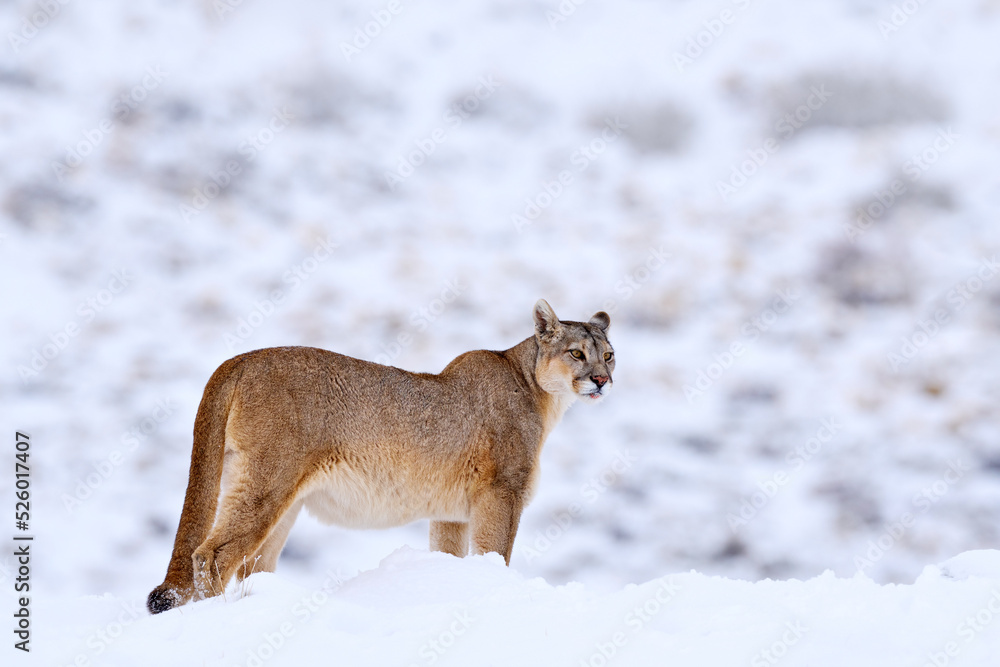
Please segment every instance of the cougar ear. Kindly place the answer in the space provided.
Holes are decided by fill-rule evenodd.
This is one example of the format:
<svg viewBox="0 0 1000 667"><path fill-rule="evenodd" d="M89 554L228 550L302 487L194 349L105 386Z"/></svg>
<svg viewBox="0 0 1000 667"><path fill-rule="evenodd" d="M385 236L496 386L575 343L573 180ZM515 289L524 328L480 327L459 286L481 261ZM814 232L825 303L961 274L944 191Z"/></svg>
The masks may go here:
<svg viewBox="0 0 1000 667"><path fill-rule="evenodd" d="M599 311L592 316L588 323L597 327L603 331L607 331L610 325L610 317L605 311Z"/></svg>
<svg viewBox="0 0 1000 667"><path fill-rule="evenodd" d="M551 306L543 299L539 299L535 304L533 313L536 335L542 337L552 334L559 325L559 320Z"/></svg>

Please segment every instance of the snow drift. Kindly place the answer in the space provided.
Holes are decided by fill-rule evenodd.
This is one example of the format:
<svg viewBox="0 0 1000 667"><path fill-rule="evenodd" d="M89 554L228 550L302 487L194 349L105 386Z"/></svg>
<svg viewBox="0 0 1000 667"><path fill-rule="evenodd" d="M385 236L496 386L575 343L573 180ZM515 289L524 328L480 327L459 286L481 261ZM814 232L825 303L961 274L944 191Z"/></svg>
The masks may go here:
<svg viewBox="0 0 1000 667"><path fill-rule="evenodd" d="M287 665L575 665L597 667L608 665L788 666L990 665L1000 648L1000 551L967 552L941 565L927 567L912 585L879 585L861 574L846 580L829 572L808 581L740 581L691 573L671 575L602 595L579 584L553 586L505 567L497 554L461 559L404 547L383 560L379 567L347 580L331 571L310 590L293 584L278 575L260 572L216 599L195 603L152 617L144 611L141 599L122 599L109 595L38 603L41 619L32 657L46 665L216 665L253 667Z"/></svg>

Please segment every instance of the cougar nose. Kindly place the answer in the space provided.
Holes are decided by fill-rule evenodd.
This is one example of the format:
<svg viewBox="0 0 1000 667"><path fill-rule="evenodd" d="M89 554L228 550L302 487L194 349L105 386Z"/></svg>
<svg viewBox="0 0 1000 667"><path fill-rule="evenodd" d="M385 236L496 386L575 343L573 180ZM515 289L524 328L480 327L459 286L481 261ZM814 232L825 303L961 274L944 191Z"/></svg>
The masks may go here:
<svg viewBox="0 0 1000 667"><path fill-rule="evenodd" d="M598 388L601 388L608 382L609 378L608 376L598 375L600 376L591 376L591 380L596 384Z"/></svg>

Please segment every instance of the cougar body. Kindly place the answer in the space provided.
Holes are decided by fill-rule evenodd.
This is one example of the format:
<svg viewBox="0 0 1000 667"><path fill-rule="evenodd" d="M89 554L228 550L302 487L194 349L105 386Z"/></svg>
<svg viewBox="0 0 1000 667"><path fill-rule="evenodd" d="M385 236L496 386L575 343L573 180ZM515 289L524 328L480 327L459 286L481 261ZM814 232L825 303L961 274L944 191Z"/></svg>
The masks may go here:
<svg viewBox="0 0 1000 667"><path fill-rule="evenodd" d="M234 574L241 578L255 571L273 571L290 529L303 506L323 522L354 528L384 528L429 518L431 548L455 554L499 552L508 563L521 512L533 494L542 444L574 399L599 400L610 386L615 357L606 335L611 318L601 311L585 322L560 321L544 299L534 309L535 334L506 351L470 351L457 357L439 374L414 373L310 347L269 348L239 355L223 363L210 378L197 413L188 487L165 581L150 593L146 606L155 614L197 598L220 594Z"/></svg>

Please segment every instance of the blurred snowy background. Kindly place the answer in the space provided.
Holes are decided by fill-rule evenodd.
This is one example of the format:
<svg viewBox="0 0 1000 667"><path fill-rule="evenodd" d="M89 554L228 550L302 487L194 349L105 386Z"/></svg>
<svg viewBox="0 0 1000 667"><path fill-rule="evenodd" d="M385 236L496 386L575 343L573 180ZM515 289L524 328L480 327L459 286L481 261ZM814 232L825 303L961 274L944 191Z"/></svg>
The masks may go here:
<svg viewBox="0 0 1000 667"><path fill-rule="evenodd" d="M544 296L566 320L609 309L618 361L614 390L602 405L573 407L546 445L539 493L523 516L512 566L527 575L610 588L688 569L745 578L867 574L881 582L912 581L924 566L965 550L1000 546L1000 457L997 422L1000 285L992 259L1000 248L999 2L995 0L911 1L474 1L455 3L219 0L142 2L0 1L0 317L2 426L12 453L14 429L31 432L36 579L45 590L142 596L163 578L186 486L193 418L204 384L217 365L235 353L273 345L313 345L410 369L436 372L463 350L510 347L531 333L530 306ZM426 549L426 523L376 533L324 527L303 514L279 563L279 573L312 586L328 570L350 575L406 544ZM12 473L3 473L0 492L12 504Z"/></svg>

